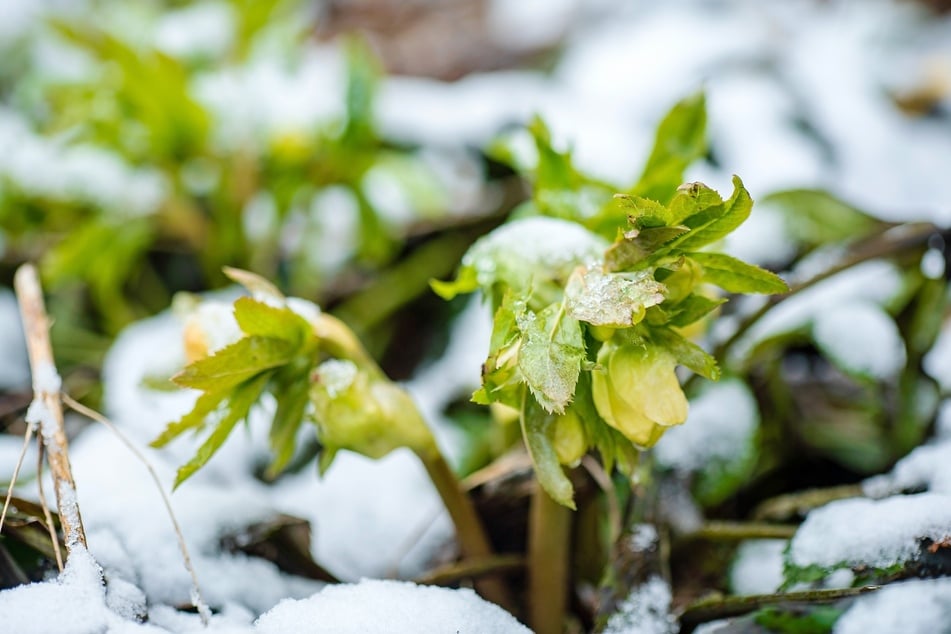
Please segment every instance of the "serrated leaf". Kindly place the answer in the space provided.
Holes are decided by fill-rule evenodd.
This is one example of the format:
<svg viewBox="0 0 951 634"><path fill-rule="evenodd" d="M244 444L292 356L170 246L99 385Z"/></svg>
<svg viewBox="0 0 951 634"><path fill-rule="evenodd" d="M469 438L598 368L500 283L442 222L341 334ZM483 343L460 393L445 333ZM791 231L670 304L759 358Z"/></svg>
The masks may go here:
<svg viewBox="0 0 951 634"><path fill-rule="evenodd" d="M274 455L272 463L268 468L268 475L274 477L283 470L290 461L293 455L297 433L302 424L308 401L308 392L310 387L309 372L305 372L301 375L288 378L286 385L280 385L274 391L277 402L277 406L269 434L270 445Z"/></svg>
<svg viewBox="0 0 951 634"><path fill-rule="evenodd" d="M651 227L638 230L636 229L628 232L605 252L605 268L610 271L620 271L629 270L644 262L660 248L689 231L689 227L681 226L668 227Z"/></svg>
<svg viewBox="0 0 951 634"><path fill-rule="evenodd" d="M769 294L784 293L789 290L787 285L780 277L773 273L724 254L714 253L692 253L688 256L703 267L703 280L716 285L731 293L756 293Z"/></svg>
<svg viewBox="0 0 951 634"><path fill-rule="evenodd" d="M198 449L195 456L187 463L178 469L174 485L175 489L207 463L227 439L237 423L246 418L251 408L258 400L271 374L265 373L235 387L228 398L225 407L225 412L212 433Z"/></svg>
<svg viewBox="0 0 951 634"><path fill-rule="evenodd" d="M283 339L295 345L300 345L306 336L311 333L311 326L305 319L287 307L276 307L249 297L241 297L234 302L234 313L236 321L243 332L248 335L268 338Z"/></svg>
<svg viewBox="0 0 951 634"><path fill-rule="evenodd" d="M688 218L714 207L720 206L724 202L718 192L700 182L684 183L678 187L676 193L669 206L671 218L671 224L681 224Z"/></svg>
<svg viewBox="0 0 951 634"><path fill-rule="evenodd" d="M731 197L721 206L714 206L685 219L684 224L691 228L690 232L677 242L676 247L682 250L691 250L696 249L721 239L741 225L748 218L754 202L738 176L733 176L734 191Z"/></svg>
<svg viewBox="0 0 951 634"><path fill-rule="evenodd" d="M191 429L200 429L204 424L206 419L227 396L227 391L204 392L197 400L192 410L173 423L170 423L162 433L149 444L153 447L159 448L164 446L181 434Z"/></svg>
<svg viewBox="0 0 951 634"><path fill-rule="evenodd" d="M444 281L433 279L430 280L430 287L438 296L447 301L451 300L458 295L471 293L479 289L479 285L477 275L475 268L467 266L463 266L459 271L455 280L451 281Z"/></svg>
<svg viewBox="0 0 951 634"><path fill-rule="evenodd" d="M677 363L710 380L718 380L720 376L720 370L714 357L697 345L672 330L665 328L656 328L651 331L651 335L655 342L668 350L675 358Z"/></svg>
<svg viewBox="0 0 951 634"><path fill-rule="evenodd" d="M552 499L566 507L575 509L573 498L574 491L571 481L566 477L559 461L552 441L556 416L548 411L529 394L523 391L524 397L521 412L521 424L524 440L534 465L539 484Z"/></svg>
<svg viewBox="0 0 951 634"><path fill-rule="evenodd" d="M626 211L629 221L637 228L666 226L671 224L671 213L667 207L654 200L642 197L618 193L614 195L614 203Z"/></svg>
<svg viewBox="0 0 951 634"><path fill-rule="evenodd" d="M653 149L633 193L659 201L668 201L683 180L683 173L692 162L702 157L706 151L706 115L705 98L702 92L678 102L663 119L658 128Z"/></svg>
<svg viewBox="0 0 951 634"><path fill-rule="evenodd" d="M668 324L678 327L684 327L693 323L702 318L727 301L725 298L720 298L714 299L701 295L691 294L670 309L673 315L669 320Z"/></svg>
<svg viewBox="0 0 951 634"><path fill-rule="evenodd" d="M218 351L213 355L194 362L171 378L176 385L209 391L223 391L233 387L261 372L288 363L296 350L296 346L286 340L270 337L248 336Z"/></svg>
<svg viewBox="0 0 951 634"><path fill-rule="evenodd" d="M517 325L523 336L518 356L518 368L535 397L547 411L562 413L571 400L585 354L583 336L580 323L575 319L565 315L561 305L555 302L537 314L529 311L517 316Z"/></svg>

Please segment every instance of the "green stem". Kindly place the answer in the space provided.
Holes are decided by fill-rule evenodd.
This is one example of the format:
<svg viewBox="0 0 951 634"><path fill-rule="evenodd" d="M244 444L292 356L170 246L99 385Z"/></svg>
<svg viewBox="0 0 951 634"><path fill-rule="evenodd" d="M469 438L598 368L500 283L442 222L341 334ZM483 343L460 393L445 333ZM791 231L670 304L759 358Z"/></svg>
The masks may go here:
<svg viewBox="0 0 951 634"><path fill-rule="evenodd" d="M455 475L441 453L435 452L417 452L432 482L436 488L454 524L461 551L465 557L482 559L493 556L493 550L485 529L472 501L464 491ZM493 575L475 581L476 588L483 597L510 611L514 611L514 603L511 599L507 586L500 577Z"/></svg>
<svg viewBox="0 0 951 634"><path fill-rule="evenodd" d="M798 528L794 525L785 525L754 522L742 522L710 521L703 524L697 531L684 535L684 539L697 539L726 542L733 541L740 541L748 539L791 539Z"/></svg>
<svg viewBox="0 0 951 634"><path fill-rule="evenodd" d="M682 631L691 632L697 625L714 620L744 615L770 605L794 603L829 603L878 590L880 586L868 586L857 588L805 590L796 592L761 595L717 597L698 601L687 607L680 619Z"/></svg>
<svg viewBox="0 0 951 634"><path fill-rule="evenodd" d="M529 551L528 555L529 577L529 622L536 634L561 634L564 629L569 575L570 539L572 511L552 499L536 481L536 487L531 501L529 521Z"/></svg>

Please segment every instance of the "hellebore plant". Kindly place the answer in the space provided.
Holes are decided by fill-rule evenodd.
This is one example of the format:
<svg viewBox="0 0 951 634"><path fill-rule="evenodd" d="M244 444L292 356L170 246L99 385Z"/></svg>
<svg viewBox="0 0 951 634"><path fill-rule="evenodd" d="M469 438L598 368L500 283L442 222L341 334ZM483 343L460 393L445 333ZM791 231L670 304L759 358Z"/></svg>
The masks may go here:
<svg viewBox="0 0 951 634"><path fill-rule="evenodd" d="M640 451L655 445L668 428L686 421L688 404L675 371L677 364L711 380L720 378L716 360L688 338L689 332L725 301L711 287L731 293L782 293L789 289L776 274L708 249L738 227L750 214L753 202L738 176L733 179L734 192L727 200L702 183L681 184L685 167L705 153L705 112L702 94L678 103L660 125L655 146L638 183L625 192L576 171L569 153L556 151L545 126L538 120L531 127L537 152L537 163L527 170L534 179L534 197L514 213L517 218L476 242L466 254L454 282L433 281L433 289L445 299L480 290L489 301L494 317L489 353L483 368L483 385L472 397L478 403L507 405L519 411L522 434L543 492L535 495L530 516L529 561L531 626L540 634L562 631L567 581L566 563L571 520L565 509L575 509L574 488L563 467L576 467L589 448L598 450L607 473L617 469L632 479ZM503 144L498 153L516 163Z"/></svg>
<svg viewBox="0 0 951 634"><path fill-rule="evenodd" d="M179 386L203 391L190 412L168 426L152 444L159 448L186 431L200 431L210 424L213 429L192 459L177 471L176 488L205 465L266 391L273 395L277 404L270 430L270 443L275 458L267 473L276 476L292 459L299 430L305 422L313 422L322 445L319 465L321 473L327 471L339 449L351 450L376 460L403 446L418 455L453 520L462 553L468 557L484 557L492 554L490 543L477 513L439 449L435 439L408 393L388 379L345 324L304 299L284 297L273 285L252 273L228 268L225 273L251 291L251 296L241 297L230 306L212 302L200 303L186 320L184 337L189 365L171 379ZM512 606L505 586L490 576L475 583L485 597L504 606Z"/></svg>
<svg viewBox="0 0 951 634"><path fill-rule="evenodd" d="M668 428L686 421L688 405L675 369L679 365L711 380L720 377L715 359L689 338L724 300L714 286L728 293L781 293L787 285L773 273L708 249L738 227L751 214L752 199L737 176L728 200L702 183L681 184L685 167L705 153L705 114L702 94L678 103L661 124L653 152L638 183L624 191L575 171L568 154L556 151L542 122L531 125L537 149L533 198L516 211L513 219L471 245L453 282L433 281L432 288L445 299L479 290L487 298L494 316L490 347L474 402L508 406L518 412L523 438L535 468L539 489L532 499L528 558L530 623L538 633L561 632L565 608L573 486L564 469L576 467L590 450L598 450L605 471L633 478L640 452L654 446ZM423 463L453 519L464 556L481 557L492 552L482 524L409 395L385 376L345 323L306 301L285 297L264 278L229 268L227 274L252 293L233 302L233 323L227 308L199 307L185 329L190 365L172 379L180 386L202 390L193 410L169 426L153 443L159 447L187 430L213 429L192 460L179 470L176 487L207 462L265 391L273 395L277 404L269 435L275 458L269 473L277 474L291 459L303 421L313 422L322 445L320 471L328 469L337 451L347 449L376 459L401 446L411 449ZM501 581L487 577L476 585L488 599L511 606Z"/></svg>

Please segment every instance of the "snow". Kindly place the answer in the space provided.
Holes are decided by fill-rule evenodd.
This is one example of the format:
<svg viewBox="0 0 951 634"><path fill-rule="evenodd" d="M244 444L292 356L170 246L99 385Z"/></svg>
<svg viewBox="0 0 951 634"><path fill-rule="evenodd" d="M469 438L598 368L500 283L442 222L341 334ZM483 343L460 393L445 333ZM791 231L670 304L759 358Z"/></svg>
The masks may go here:
<svg viewBox="0 0 951 634"><path fill-rule="evenodd" d="M29 125L21 116L6 108L0 106L0 180L7 180L14 188L29 196L45 200L87 203L118 216L145 216L155 212L168 194L168 185L163 175L155 170L127 165L120 156L97 146L87 145L69 145L64 141L39 136L30 129Z"/></svg>
<svg viewBox="0 0 951 634"><path fill-rule="evenodd" d="M225 55L232 45L235 34L237 19L234 7L229 3L222 1L207 1L179 9L168 11L159 18L155 27L155 44L157 48L170 55L184 58L195 57L217 57Z"/></svg>
<svg viewBox="0 0 951 634"><path fill-rule="evenodd" d="M943 392L951 392L951 323L943 328L933 346L924 357L922 362L924 370L937 381Z"/></svg>
<svg viewBox="0 0 951 634"><path fill-rule="evenodd" d="M855 266L796 294L772 309L749 330L735 347L735 356L742 357L756 343L774 336L810 326L823 314L836 307L849 306L859 302L865 302L877 305L885 305L904 288L901 273L894 264L880 260L873 260ZM894 343L892 347L875 345L874 350L863 354L862 361L875 368L888 367L896 363L897 354ZM799 271L802 277L808 279L813 273L813 266L821 270L831 263L803 262L805 270ZM879 359L873 355L883 355ZM831 256L833 262L838 258ZM823 256L815 256L824 260Z"/></svg>
<svg viewBox="0 0 951 634"><path fill-rule="evenodd" d="M916 448L898 462L890 473L869 478L863 482L863 490L866 495L877 498L907 491L925 490L930 492L951 495L951 439L945 437Z"/></svg>
<svg viewBox="0 0 951 634"><path fill-rule="evenodd" d="M602 238L588 231L576 223L547 217L531 217L507 223L476 242L464 256L462 264L475 270L479 285L487 289L498 279L505 279L514 287L527 287L533 277L564 278L577 266L589 260L599 259L608 245Z"/></svg>
<svg viewBox="0 0 951 634"><path fill-rule="evenodd" d="M951 498L943 494L924 493L916 495L896 496L880 500L858 498L836 501L811 511L792 539L788 556L789 562L800 567L815 565L824 567L861 566L884 568L913 559L919 550L919 539L926 538L938 541L951 537Z"/></svg>
<svg viewBox="0 0 951 634"><path fill-rule="evenodd" d="M672 634L677 631L676 619L670 614L671 592L668 583L655 574L642 584L634 588L630 594L618 604L618 610L610 618L604 630L604 634L623 634L634 632L641 634Z"/></svg>
<svg viewBox="0 0 951 634"><path fill-rule="evenodd" d="M5 631L26 634L90 634L107 630L110 626L119 622L120 618L110 612L105 605L105 590L102 584L102 572L91 555L79 546L72 551L62 575L54 581L20 586L0 593L0 612L3 616L3 627Z"/></svg>
<svg viewBox="0 0 951 634"><path fill-rule="evenodd" d="M593 324L620 327L628 327L640 321L644 316L647 308L660 304L665 298L665 287L653 279L653 270L624 273L605 274L600 265L594 264L577 270L569 279L565 289L565 306L568 314L573 318Z"/></svg>
<svg viewBox="0 0 951 634"><path fill-rule="evenodd" d="M744 541L739 547L730 570L730 586L736 595L770 594L776 592L783 582L784 552L788 544L787 540L769 539Z"/></svg>
<svg viewBox="0 0 951 634"><path fill-rule="evenodd" d="M305 139L316 132L319 126L341 121L345 114L344 93L344 61L340 52L332 47L311 45L305 48L300 60L290 64L279 58L265 57L255 58L248 65L212 71L197 77L192 88L193 94L210 113L215 124L214 136L221 148L236 150L249 143L259 148L273 140L298 137Z"/></svg>
<svg viewBox="0 0 951 634"><path fill-rule="evenodd" d="M944 578L929 580L913 580L890 584L875 592L858 598L836 623L833 629L834 634L864 634L868 632L901 632L905 634L929 634L946 631L951 619L951 579Z"/></svg>
<svg viewBox="0 0 951 634"><path fill-rule="evenodd" d="M376 580L363 580L356 584L329 586L319 593L305 600L285 600L256 621L255 634L283 634L287 632L304 632L315 634L422 634L452 632L479 634L530 634L530 630L501 608L483 600L470 589L454 590L428 586L420 586L407 582Z"/></svg>
<svg viewBox="0 0 951 634"><path fill-rule="evenodd" d="M725 379L720 382L709 384L691 401L686 424L668 430L663 440L653 450L659 465L682 472L692 472L701 470L712 463L729 463L744 459L752 450L754 436L759 426L758 406L751 392L744 382L734 379Z"/></svg>
<svg viewBox="0 0 951 634"><path fill-rule="evenodd" d="M869 303L860 301L836 305L817 313L813 327L814 341L826 355L846 371L884 381L894 377L903 369L906 359L904 342L893 319L879 307Z"/></svg>

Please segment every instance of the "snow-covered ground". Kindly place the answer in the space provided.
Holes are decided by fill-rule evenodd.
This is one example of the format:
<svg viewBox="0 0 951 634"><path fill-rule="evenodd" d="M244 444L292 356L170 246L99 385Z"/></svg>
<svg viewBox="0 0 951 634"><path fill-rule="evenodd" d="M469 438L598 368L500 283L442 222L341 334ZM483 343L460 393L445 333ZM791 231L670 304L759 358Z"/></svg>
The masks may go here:
<svg viewBox="0 0 951 634"><path fill-rule="evenodd" d="M925 16L916 5L883 0L758 2L562 0L556 3L491 3L497 38L516 47L566 33L562 52L549 72L519 70L473 75L452 83L406 77L385 79L376 115L386 138L421 146L432 164L459 166L440 172L449 195L474 208L483 185L466 148L482 148L539 112L582 169L622 185L638 176L658 120L676 100L701 88L707 92L714 163L700 163L687 176L723 191L738 173L756 199L784 189L823 188L885 220L951 223L951 200L943 186L951 167L951 19ZM419 574L453 531L423 470L410 454L397 452L378 462L343 453L322 480L310 468L267 487L253 476L267 456L263 411L198 474L172 496L206 599L216 611L207 632L522 632L526 628L470 593L373 580L321 590L319 583L287 575L266 561L222 551L220 537L285 512L309 520L312 526L314 560L347 581ZM202 629L198 616L175 609L191 602L190 585L168 518L145 470L109 432L94 426L82 431L70 448L90 551L76 554L61 577L0 593L0 628L18 632L183 632ZM939 437L866 486L873 500L841 501L813 511L788 547L786 561L799 566L887 566L913 554L919 537L949 538L947 441ZM206 71L190 89L214 115L218 143L259 142L293 131L312 130L342 111L344 83L339 52L329 45L312 44L294 66L267 46L245 66ZM905 364L906 352L883 308L903 285L896 267L876 260L817 286L776 310L747 334L747 344L793 328L808 328L827 356L872 378L888 380ZM104 150L37 135L25 114L4 103L0 108L0 180L53 200L77 200L136 215L152 214L169 192L164 178L147 166L133 166ZM132 326L115 344L104 369L107 414L142 446L191 405L194 395L143 388L142 378L167 375L182 365L181 323L170 313ZM752 396L742 384L726 382L700 394L685 426L672 430L657 449L659 463L687 473L748 450L759 423ZM446 399L474 388L488 335L487 316L474 309L463 316L457 345L408 384L423 410L437 423ZM912 611L923 633L947 622L951 589L941 580L906 582L857 601L836 627L839 632L861 632ZM134 25L171 56L217 55L231 47L235 18L225 3L212 2ZM37 73L89 72L65 47L36 25L42 10L76 11L71 3L16 0L0 8L0 47L30 37ZM736 593L772 592L781 582L783 541L744 545L731 577ZM726 247L741 257L764 263L788 248L780 216L764 205ZM27 385L26 359L10 294L0 293L0 388ZM644 604L658 628L669 628L667 610L670 589L658 578L632 596L632 614ZM195 448L188 437L148 456L166 485ZM948 392L951 328L947 327L923 366ZM325 228L327 267L345 263L353 231L345 226ZM893 98L934 89L940 118L906 114ZM401 200L384 173L368 180L368 194L382 200ZM0 437L0 480L12 471L20 443ZM436 428L450 455L456 451L452 431ZM261 192L261 217L267 217L268 192ZM397 204L390 215L404 219L408 212ZM245 227L255 230L250 207ZM19 494L34 496L28 483Z"/></svg>

